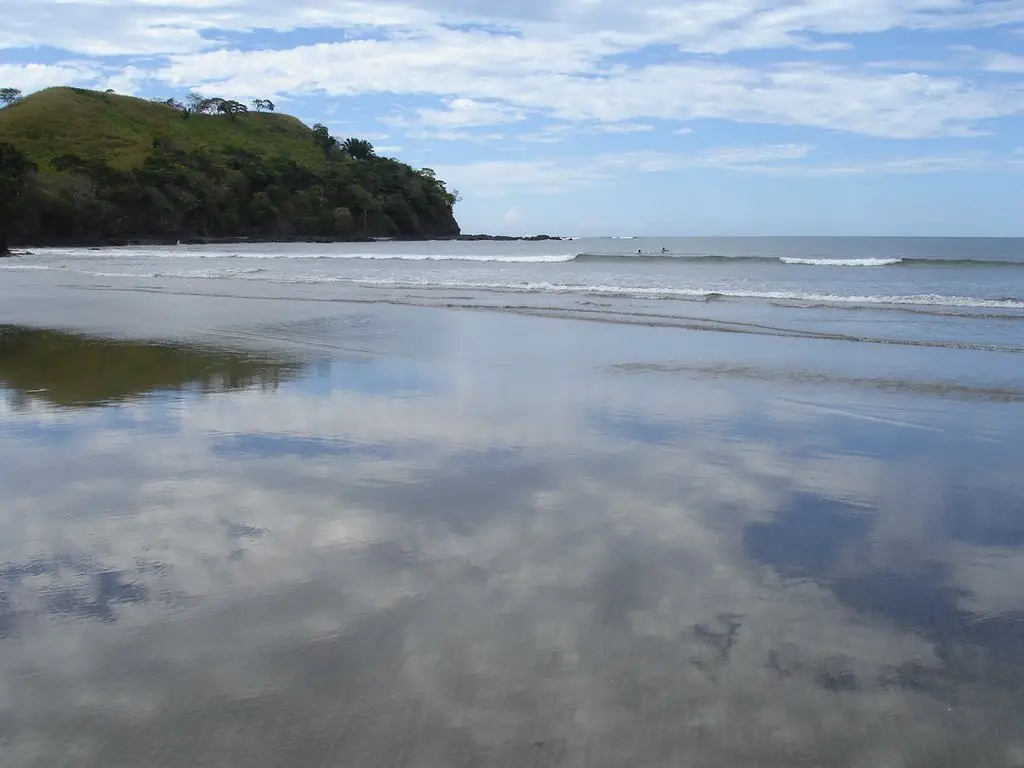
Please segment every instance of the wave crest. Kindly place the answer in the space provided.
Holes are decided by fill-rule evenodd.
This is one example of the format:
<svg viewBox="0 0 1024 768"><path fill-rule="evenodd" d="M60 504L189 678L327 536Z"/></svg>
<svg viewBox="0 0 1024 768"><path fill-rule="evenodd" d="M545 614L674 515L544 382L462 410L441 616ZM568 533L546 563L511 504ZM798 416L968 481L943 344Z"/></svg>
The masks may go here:
<svg viewBox="0 0 1024 768"><path fill-rule="evenodd" d="M877 267L895 265L903 263L903 258L867 258L841 259L780 257L780 261L786 264L797 265L841 267Z"/></svg>

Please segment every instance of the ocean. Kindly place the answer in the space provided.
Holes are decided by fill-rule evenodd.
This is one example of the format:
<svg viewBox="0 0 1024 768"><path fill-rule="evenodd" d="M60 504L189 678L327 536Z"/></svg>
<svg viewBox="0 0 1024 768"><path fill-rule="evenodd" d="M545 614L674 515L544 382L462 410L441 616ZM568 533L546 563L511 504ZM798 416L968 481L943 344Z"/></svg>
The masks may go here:
<svg viewBox="0 0 1024 768"><path fill-rule="evenodd" d="M1024 239L611 239L546 242L464 242L45 249L0 263L0 765L33 768L408 766L412 768L660 766L791 768L1024 767Z"/></svg>
<svg viewBox="0 0 1024 768"><path fill-rule="evenodd" d="M266 283L357 290L366 298L405 302L457 302L470 306L547 307L594 316L641 312L652 322L696 316L707 319L780 321L808 334L818 329L856 336L883 326L905 342L1020 346L1018 321L1024 313L1024 239L826 238L605 238L534 242L385 242L370 244L281 244L73 249L46 249L0 266L0 270L58 270L71 281L76 275L109 279L113 285L156 281L168 290L212 280L220 286Z"/></svg>

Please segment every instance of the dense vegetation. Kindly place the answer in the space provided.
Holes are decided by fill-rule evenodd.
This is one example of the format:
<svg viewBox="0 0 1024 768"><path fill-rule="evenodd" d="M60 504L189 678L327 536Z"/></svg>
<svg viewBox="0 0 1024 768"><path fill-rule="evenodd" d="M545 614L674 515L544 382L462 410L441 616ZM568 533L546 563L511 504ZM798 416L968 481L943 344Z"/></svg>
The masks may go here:
<svg viewBox="0 0 1024 768"><path fill-rule="evenodd" d="M339 141L322 124L309 128L291 116L276 114L270 100L254 100L252 111L238 101L191 96L186 102L158 102L74 88L52 88L24 98L14 89L0 89L0 163L0 253L9 244L84 243L142 240L163 241L247 237L265 239L313 238L354 239L373 237L448 237L460 234L451 209L458 199L430 169L417 170L392 158L378 157L371 143L355 138Z"/></svg>

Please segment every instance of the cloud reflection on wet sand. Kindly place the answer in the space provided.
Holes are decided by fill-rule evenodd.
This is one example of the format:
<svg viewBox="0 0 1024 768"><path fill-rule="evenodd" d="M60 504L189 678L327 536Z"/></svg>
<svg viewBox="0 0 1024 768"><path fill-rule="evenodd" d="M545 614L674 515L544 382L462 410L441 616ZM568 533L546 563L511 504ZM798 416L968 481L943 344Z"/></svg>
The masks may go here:
<svg viewBox="0 0 1024 768"><path fill-rule="evenodd" d="M272 389L251 386L213 393L178 386L132 397L115 406L57 410L28 391L1 413L0 473L5 491L0 537L0 755L10 765L620 765L769 766L1024 765L1019 678L1022 598L1012 586L1024 560L1014 539L1024 492L1012 446L1020 430L1010 421L984 457L961 422L1005 419L1013 404L928 399L926 416L942 438L921 441L911 427L844 416L903 394L820 389L840 411L803 408L772 383L639 374L624 383L582 352L557 362L516 348L503 365L489 366L460 325L474 320L451 312L442 328L465 343L435 348L427 360L384 355L307 367ZM994 541L963 522L969 511ZM899 402L913 422L915 400Z"/></svg>

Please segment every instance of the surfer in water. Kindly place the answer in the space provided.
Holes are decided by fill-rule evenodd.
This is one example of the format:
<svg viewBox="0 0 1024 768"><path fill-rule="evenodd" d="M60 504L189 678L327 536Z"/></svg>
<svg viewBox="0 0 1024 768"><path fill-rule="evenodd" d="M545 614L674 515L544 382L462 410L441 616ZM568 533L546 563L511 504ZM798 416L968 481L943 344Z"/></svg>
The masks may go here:
<svg viewBox="0 0 1024 768"><path fill-rule="evenodd" d="M668 252L667 248L663 247L661 249L661 253L663 254L667 254Z"/></svg>

